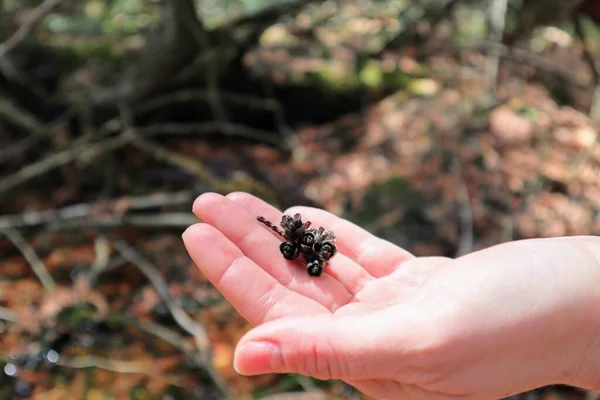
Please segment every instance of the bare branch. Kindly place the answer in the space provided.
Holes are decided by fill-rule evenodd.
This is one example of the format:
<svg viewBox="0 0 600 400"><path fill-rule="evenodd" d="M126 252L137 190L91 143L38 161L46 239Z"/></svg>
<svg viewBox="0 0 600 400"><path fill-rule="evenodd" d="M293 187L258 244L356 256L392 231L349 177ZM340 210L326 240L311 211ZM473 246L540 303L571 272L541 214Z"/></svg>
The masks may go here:
<svg viewBox="0 0 600 400"><path fill-rule="evenodd" d="M132 247L122 240L113 241L114 246L121 255L138 267L151 283L165 303L171 314L179 326L194 337L196 345L200 353L200 358L203 360L204 366L220 389L227 394L227 388L225 383L212 366L211 361L211 348L209 339L206 331L203 326L194 321L185 311L172 300L170 291L167 284L155 267Z"/></svg>
<svg viewBox="0 0 600 400"><path fill-rule="evenodd" d="M123 374L140 374L152 377L160 377L166 379L171 383L179 386L174 379L170 379L162 374L155 372L154 368L148 368L148 365L133 361L126 361L106 358L93 355L87 355L70 358L62 356L57 360L55 364L69 368L78 369L97 368Z"/></svg>
<svg viewBox="0 0 600 400"><path fill-rule="evenodd" d="M4 234L21 252L30 265L32 269L46 290L50 291L55 289L56 285L53 278L49 273L44 263L38 256L34 249L29 245L21 234L16 230L9 228L0 230L0 233Z"/></svg>
<svg viewBox="0 0 600 400"><path fill-rule="evenodd" d="M60 230L90 228L101 228L106 229L110 228L133 227L151 229L162 229L185 228L198 221L193 214L186 212L160 212L162 213L150 214L146 213L95 217L52 222L45 227L49 230Z"/></svg>
<svg viewBox="0 0 600 400"><path fill-rule="evenodd" d="M509 46L499 43L491 42L486 40L482 40L458 47L458 51L470 50L474 50L491 53L519 62L528 63L537 68L543 71L550 72L556 74L566 82L571 85L579 89L586 90L590 87L589 83L580 80L569 71L557 64L553 63L534 53L525 49Z"/></svg>
<svg viewBox="0 0 600 400"><path fill-rule="evenodd" d="M28 131L35 131L39 130L42 124L35 116L20 107L11 99L7 97L0 91L0 116L17 126Z"/></svg>
<svg viewBox="0 0 600 400"><path fill-rule="evenodd" d="M62 1L60 0L45 0L38 6L34 10L27 21L7 40L0 45L0 59L15 48L29 36L33 31L36 25L54 8Z"/></svg>
<svg viewBox="0 0 600 400"><path fill-rule="evenodd" d="M104 271L106 270L109 264L110 260L110 244L104 235L100 235L94 242L95 253L95 257L93 262L90 267L89 272L87 277L91 288L95 285L97 277Z"/></svg>
<svg viewBox="0 0 600 400"><path fill-rule="evenodd" d="M28 123L21 124L21 127L29 131L31 133L20 141L8 146L3 149L0 149L0 163L6 162L16 155L26 151L35 146L39 141L52 133L55 127L66 122L73 114L73 108L69 108L65 113L46 125L42 125L42 123L32 116ZM6 100L0 97L0 116L5 112L11 113L13 116L11 108L5 109L3 103Z"/></svg>
<svg viewBox="0 0 600 400"><path fill-rule="evenodd" d="M20 322L16 312L8 308L0 306L0 320L2 320L16 323Z"/></svg>
<svg viewBox="0 0 600 400"><path fill-rule="evenodd" d="M38 161L24 167L15 173L8 176L0 181L0 196L6 192L32 179L75 160L80 159L88 161L106 152L111 151L128 144L131 139L123 135L118 137L101 141L93 144L85 145L75 145L70 148L58 152Z"/></svg>
<svg viewBox="0 0 600 400"><path fill-rule="evenodd" d="M139 268L152 284L165 303L178 325L194 337L199 348L206 354L210 354L210 345L206 329L189 317L185 311L172 300L170 291L168 285L154 266L123 240L112 241L114 246L119 252L119 253Z"/></svg>
<svg viewBox="0 0 600 400"><path fill-rule="evenodd" d="M507 10L507 0L492 0L489 7L490 35L490 40L496 42L500 43L504 34ZM500 62L500 57L494 54L488 61L488 85L492 93L496 93L496 89Z"/></svg>
<svg viewBox="0 0 600 400"><path fill-rule="evenodd" d="M150 195L125 197L109 200L100 201L93 203L83 203L67 206L63 208L28 212L20 214L7 215L0 217L0 229L33 227L44 225L46 229L61 227L67 225L72 221L71 227L98 226L103 223L108 224L112 222L113 226L118 225L114 222L118 219L123 224L123 215L132 210L145 210L160 207L190 204L194 198L194 193L190 191L170 192L148 194ZM158 221L154 226L162 226L159 215L152 215L144 214L148 219ZM135 215L127 218L128 223L136 222Z"/></svg>

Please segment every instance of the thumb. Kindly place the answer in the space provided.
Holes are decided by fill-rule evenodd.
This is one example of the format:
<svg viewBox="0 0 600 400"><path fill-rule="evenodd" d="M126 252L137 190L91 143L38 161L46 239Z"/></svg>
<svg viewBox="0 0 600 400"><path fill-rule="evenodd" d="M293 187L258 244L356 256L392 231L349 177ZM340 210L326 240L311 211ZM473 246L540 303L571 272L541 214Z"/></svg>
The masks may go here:
<svg viewBox="0 0 600 400"><path fill-rule="evenodd" d="M239 342L235 352L234 365L237 372L244 375L253 375L271 373L296 373L323 379L375 379L396 376L404 364L402 347L407 348L408 342L403 339L402 329L388 317L362 316L348 316L317 315L313 316L289 317L264 324L248 332Z"/></svg>

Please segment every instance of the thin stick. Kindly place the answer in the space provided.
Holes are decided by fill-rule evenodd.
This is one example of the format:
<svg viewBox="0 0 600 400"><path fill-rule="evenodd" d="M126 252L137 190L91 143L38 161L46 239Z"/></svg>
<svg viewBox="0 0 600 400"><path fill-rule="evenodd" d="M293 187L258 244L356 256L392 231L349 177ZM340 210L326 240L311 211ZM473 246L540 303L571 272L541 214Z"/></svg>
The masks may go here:
<svg viewBox="0 0 600 400"><path fill-rule="evenodd" d="M52 291L56 288L56 283L48 271L46 266L38 256L34 249L29 245L21 234L16 229L6 228L0 231L3 234L18 248L30 265L32 269L46 290Z"/></svg>
<svg viewBox="0 0 600 400"><path fill-rule="evenodd" d="M152 284L160 296L164 301L171 314L179 326L194 337L197 348L200 350L200 354L207 372L209 372L221 391L227 393L226 385L223 380L212 367L210 360L211 358L211 348L207 333L203 326L194 321L185 311L172 300L169 287L160 274L150 262L145 259L134 249L122 240L113 241L114 247L127 259L133 264L136 265Z"/></svg>
<svg viewBox="0 0 600 400"><path fill-rule="evenodd" d="M265 218L261 216L259 216L258 215L257 220L262 223L281 236L284 237L284 232Z"/></svg>
<svg viewBox="0 0 600 400"><path fill-rule="evenodd" d="M9 321L9 322L18 323L19 319L16 312L8 308L0 306L0 320Z"/></svg>
<svg viewBox="0 0 600 400"><path fill-rule="evenodd" d="M88 160L98 156L103 153L125 146L131 139L124 136L120 136L112 139L107 139L97 143L91 144L87 147L81 146L74 146L65 150L60 151L47 157L24 167L15 173L8 176L0 181L0 195L34 178L42 175L54 169L64 165L79 158Z"/></svg>
<svg viewBox="0 0 600 400"><path fill-rule="evenodd" d="M583 57L585 61L590 69L592 76L592 81L594 86L594 90L588 111L588 113L592 119L597 119L598 115L598 111L596 109L597 102L599 97L600 76L593 53L589 47L588 41L585 34L581 18L579 15L575 14L573 17L574 30L581 41L583 49Z"/></svg>
<svg viewBox="0 0 600 400"><path fill-rule="evenodd" d="M166 304L168 308L175 320L183 329L196 338L196 341L202 350L210 351L210 346L206 330L187 315L188 314L172 300L168 285L164 280L160 274L150 262L145 259L134 249L123 240L117 240L113 242L114 247L126 258L132 263L137 266L152 284Z"/></svg>
<svg viewBox="0 0 600 400"><path fill-rule="evenodd" d="M40 211L33 211L20 214L7 215L0 217L0 229L34 227L42 225L50 225L55 228L65 225L71 220L78 220L72 225L87 226L106 223L110 224L106 218L102 219L100 215L108 215L115 225L115 215L120 216L132 210L144 210L161 207L189 204L195 198L192 191L185 190L176 192L162 192L141 196L129 196L90 203L81 203L68 206L58 209L52 209ZM137 218L133 217L127 221L135 223ZM155 226L161 225L161 220L158 221ZM93 218L93 214L98 214L97 218Z"/></svg>
<svg viewBox="0 0 600 400"><path fill-rule="evenodd" d="M15 48L29 36L33 31L36 25L54 8L62 1L60 0L46 0L38 6L35 9L31 14L28 20L20 26L18 30L8 39L0 45L0 59Z"/></svg>
<svg viewBox="0 0 600 400"><path fill-rule="evenodd" d="M108 267L110 259L110 244L104 235L100 235L94 242L95 254L95 258L93 262L90 267L89 272L87 277L91 287L95 286L96 280L99 275Z"/></svg>
<svg viewBox="0 0 600 400"><path fill-rule="evenodd" d="M507 8L507 0L492 0L490 4L489 13L489 17L491 30L490 35L490 40L496 42L501 42L504 33L505 27ZM488 86L491 93L495 93L496 91L499 69L500 59L500 55L492 55L488 62Z"/></svg>

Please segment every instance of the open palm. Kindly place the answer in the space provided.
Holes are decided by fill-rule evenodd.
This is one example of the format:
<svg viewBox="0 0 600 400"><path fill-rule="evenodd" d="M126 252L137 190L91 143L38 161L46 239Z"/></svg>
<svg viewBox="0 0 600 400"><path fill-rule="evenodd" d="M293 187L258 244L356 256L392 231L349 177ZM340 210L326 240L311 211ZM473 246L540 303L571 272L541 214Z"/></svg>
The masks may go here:
<svg viewBox="0 0 600 400"><path fill-rule="evenodd" d="M301 213L304 220L310 220L314 225L333 230L338 238L336 244L339 251L326 268L321 277L310 277L300 261L286 261L279 251L280 238L255 219L260 215L278 224L283 213L262 200L245 193L233 193L226 197L211 193L200 196L193 205L194 213L204 222L190 228L184 236L186 246L194 261L205 275L238 311L254 326L283 318L309 315L325 319L341 316L369 314L397 304L419 288L446 258L428 258L416 260L411 254L351 223L323 210L305 207L295 207L284 212L288 214ZM390 384L398 386L398 394L407 389L398 382L385 382L381 379L353 380L352 373L344 373L344 379L365 392L377 395L385 386L385 392L390 393ZM411 259L410 267L419 264L417 268L398 268ZM331 378L332 371L326 371L319 375L323 378Z"/></svg>

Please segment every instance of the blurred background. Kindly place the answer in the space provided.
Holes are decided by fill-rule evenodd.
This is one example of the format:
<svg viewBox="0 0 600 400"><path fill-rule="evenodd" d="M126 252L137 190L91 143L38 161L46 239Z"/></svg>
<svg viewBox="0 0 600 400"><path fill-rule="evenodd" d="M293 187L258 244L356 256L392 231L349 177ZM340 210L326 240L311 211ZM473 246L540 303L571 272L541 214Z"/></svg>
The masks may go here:
<svg viewBox="0 0 600 400"><path fill-rule="evenodd" d="M525 238L600 233L600 91L600 3L596 1L534 0L386 0L0 0L0 399L368 399L340 381L319 381L297 375L238 376L232 368L233 346L250 327L192 264L180 240L183 230L197 220L191 213L192 200L202 192L248 191L283 209L296 204L323 207L419 255L457 256L502 242ZM593 399L594 395L567 387L547 387L512 399Z"/></svg>

